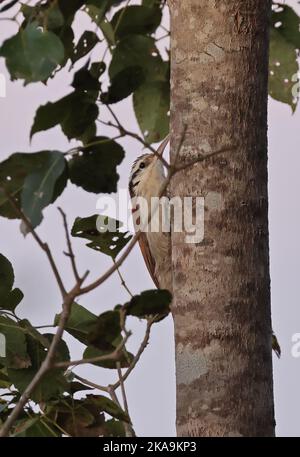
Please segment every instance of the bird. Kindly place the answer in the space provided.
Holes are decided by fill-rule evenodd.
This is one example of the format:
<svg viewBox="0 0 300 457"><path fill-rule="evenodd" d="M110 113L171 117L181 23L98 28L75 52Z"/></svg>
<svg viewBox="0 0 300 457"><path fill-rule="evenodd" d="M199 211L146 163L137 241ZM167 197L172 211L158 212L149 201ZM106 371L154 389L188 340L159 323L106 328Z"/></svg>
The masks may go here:
<svg viewBox="0 0 300 457"><path fill-rule="evenodd" d="M159 211L159 222L158 231L142 231L138 240L141 252L148 270L153 281L157 288L161 289L165 289L172 293L172 274L171 251L171 233L162 230L161 218L162 212L166 210L167 201L163 200L160 204ZM129 191L133 204L132 211L135 215L134 222L136 224L139 218L136 213L139 209L138 204L134 203L137 197L143 197L147 202L149 210L151 207L151 197L161 197L160 192L166 178L163 161L160 159L169 141L167 136L158 149L156 153L147 153L140 156L134 161L130 174L129 181Z"/></svg>

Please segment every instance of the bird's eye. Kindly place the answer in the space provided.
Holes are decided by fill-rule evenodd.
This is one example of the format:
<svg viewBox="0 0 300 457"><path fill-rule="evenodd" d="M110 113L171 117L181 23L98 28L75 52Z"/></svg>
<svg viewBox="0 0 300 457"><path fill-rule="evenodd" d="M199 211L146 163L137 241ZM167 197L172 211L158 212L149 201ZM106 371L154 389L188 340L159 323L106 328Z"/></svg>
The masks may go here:
<svg viewBox="0 0 300 457"><path fill-rule="evenodd" d="M141 162L139 167L140 169L144 169L145 167L145 163L143 162Z"/></svg>

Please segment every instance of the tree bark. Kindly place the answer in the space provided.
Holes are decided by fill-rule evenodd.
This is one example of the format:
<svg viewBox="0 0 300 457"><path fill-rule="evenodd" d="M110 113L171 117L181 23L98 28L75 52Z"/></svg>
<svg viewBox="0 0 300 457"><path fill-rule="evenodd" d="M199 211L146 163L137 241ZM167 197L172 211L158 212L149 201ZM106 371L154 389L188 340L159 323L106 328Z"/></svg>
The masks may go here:
<svg viewBox="0 0 300 457"><path fill-rule="evenodd" d="M271 4L270 0L169 0L171 16L171 78L172 98L171 115L171 149L173 158L185 123L188 128L179 157L181 163L194 159L200 154L207 154L230 144L238 146L235 150L215 157L205 164L198 164L176 175L171 184L171 196L205 196L205 239L196 245L185 243L185 233L172 233L173 290L174 294L173 311L176 345L177 409L177 430L179 436L274 436L274 418L272 372L268 221L267 166L267 105L269 26Z"/></svg>

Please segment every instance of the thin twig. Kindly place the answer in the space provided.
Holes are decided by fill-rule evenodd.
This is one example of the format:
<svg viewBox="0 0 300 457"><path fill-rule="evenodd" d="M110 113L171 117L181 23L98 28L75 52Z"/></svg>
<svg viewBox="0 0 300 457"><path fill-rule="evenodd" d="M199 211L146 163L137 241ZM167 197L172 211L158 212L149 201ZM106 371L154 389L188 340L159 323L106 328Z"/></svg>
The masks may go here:
<svg viewBox="0 0 300 457"><path fill-rule="evenodd" d="M187 128L187 124L184 124L182 133L176 150L175 152L174 159L171 165L172 170L176 170L177 163L180 152L183 146L184 141L186 136Z"/></svg>
<svg viewBox="0 0 300 457"><path fill-rule="evenodd" d="M126 395L125 388L122 376L122 372L120 363L118 361L117 366L118 373L120 384L121 382L121 391L123 402L124 410L129 418L130 418L130 416L129 412L127 399ZM124 422L123 423L125 430L126 434L126 437L136 437L135 432L131 424L131 419L130 419L130 423ZM113 386L109 386L110 388L110 392L111 398L115 401L117 401L120 407L122 407L121 406L116 394L115 389Z"/></svg>
<svg viewBox="0 0 300 457"><path fill-rule="evenodd" d="M105 282L112 274L116 272L117 268L121 266L128 256L133 249L141 234L141 232L138 232L131 240L127 246L126 250L124 252L116 262L100 277L90 284L85 287L83 287L80 291L79 295L82 295L87 293L95 289Z"/></svg>
<svg viewBox="0 0 300 457"><path fill-rule="evenodd" d="M206 155L198 157L191 161L186 164L183 164L179 166L176 166L175 171L175 173L179 172L186 169L190 168L196 164L199 163L206 161L222 153L236 150L237 149L237 145L229 145L222 148Z"/></svg>
<svg viewBox="0 0 300 457"><path fill-rule="evenodd" d="M0 190L2 190L6 196L9 202L17 214L24 223L29 231L32 235L35 240L41 248L46 254L53 272L59 287L62 297L65 298L67 294L64 286L59 272L55 262L51 251L47 243L43 242L33 227L30 221L21 209L19 208L14 199L6 190L5 188L1 188Z"/></svg>
<svg viewBox="0 0 300 457"><path fill-rule="evenodd" d="M101 356L76 360L65 362L58 362L53 365L54 368L67 368L71 366L76 366L84 364L93 364L93 363L105 361L110 360L119 360L121 351L123 350L128 339L131 335L130 331L128 333L123 340L119 345L113 352L109 354L105 354Z"/></svg>
<svg viewBox="0 0 300 457"><path fill-rule="evenodd" d="M106 123L106 124L119 130L120 134L129 136L135 139L141 143L144 147L148 149L161 160L164 166L168 169L170 166L168 162L159 154L155 148L151 146L151 144L146 141L141 137L137 134L126 129L120 122L118 118L112 109L110 105L105 105L114 119L116 123L116 124L110 123L112 122ZM104 121L99 121L102 122Z"/></svg>
<svg viewBox="0 0 300 457"><path fill-rule="evenodd" d="M91 387L95 389L97 389L101 391L108 392L108 387L104 386L102 386L84 378L76 374L74 374L74 377L79 381L86 385Z"/></svg>
<svg viewBox="0 0 300 457"><path fill-rule="evenodd" d="M105 139L91 141L91 142L86 144L74 147L70 149L64 153L64 156L71 156L77 154L82 151L91 147L94 146L105 144L116 140L125 136L120 134L112 138L103 138Z"/></svg>
<svg viewBox="0 0 300 457"><path fill-rule="evenodd" d="M122 371L121 367L120 362L117 362L117 368L118 374L121 390L122 397L123 401L124 409L127 414L129 414L128 409L128 405L126 393L125 389L124 382L122 375Z"/></svg>
<svg viewBox="0 0 300 457"><path fill-rule="evenodd" d="M79 275L77 267L74 253L69 233L69 231L67 219L65 212L59 206L58 210L62 216L65 231L67 244L68 248L68 252L67 254L70 259L75 279L77 282L80 281L80 275Z"/></svg>
<svg viewBox="0 0 300 457"><path fill-rule="evenodd" d="M157 318L157 316L150 318L147 321L147 325L145 335L143 340L137 353L132 361L130 365L124 374L113 386L115 390L119 387L121 386L121 385L128 377L137 364L149 341L151 329L152 325L153 325Z"/></svg>
<svg viewBox="0 0 300 457"><path fill-rule="evenodd" d="M121 408L121 405L115 392L115 390L112 385L110 385L107 387L108 391L109 395L110 395L112 400Z"/></svg>
<svg viewBox="0 0 300 457"><path fill-rule="evenodd" d="M170 31L165 27L164 27L161 23L159 27L163 29L166 33L170 34Z"/></svg>
<svg viewBox="0 0 300 457"><path fill-rule="evenodd" d="M170 37L170 33L168 33L160 37L155 39L156 43L157 42Z"/></svg>
<svg viewBox="0 0 300 457"><path fill-rule="evenodd" d="M122 274L119 268L117 267L116 271L117 271L119 278L120 278L121 284L130 296L133 297L133 295L129 288L128 287ZM115 260L113 260L113 261L115 265Z"/></svg>

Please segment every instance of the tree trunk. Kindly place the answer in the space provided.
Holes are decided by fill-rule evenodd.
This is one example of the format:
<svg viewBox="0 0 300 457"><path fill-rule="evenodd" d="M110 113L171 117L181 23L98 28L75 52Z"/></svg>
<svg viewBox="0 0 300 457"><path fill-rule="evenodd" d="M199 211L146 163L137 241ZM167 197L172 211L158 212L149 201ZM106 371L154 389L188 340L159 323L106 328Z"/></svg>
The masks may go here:
<svg viewBox="0 0 300 457"><path fill-rule="evenodd" d="M205 238L200 244L186 244L184 233L172 233L174 315L176 346L177 405L177 430L179 436L274 436L269 259L268 232L267 158L267 103L269 27L270 0L169 0L171 15L172 91L171 126L171 147L173 158L185 123L188 127L179 160L185 162L228 145L237 145L237 148L177 174L172 181L171 196L205 196Z"/></svg>

